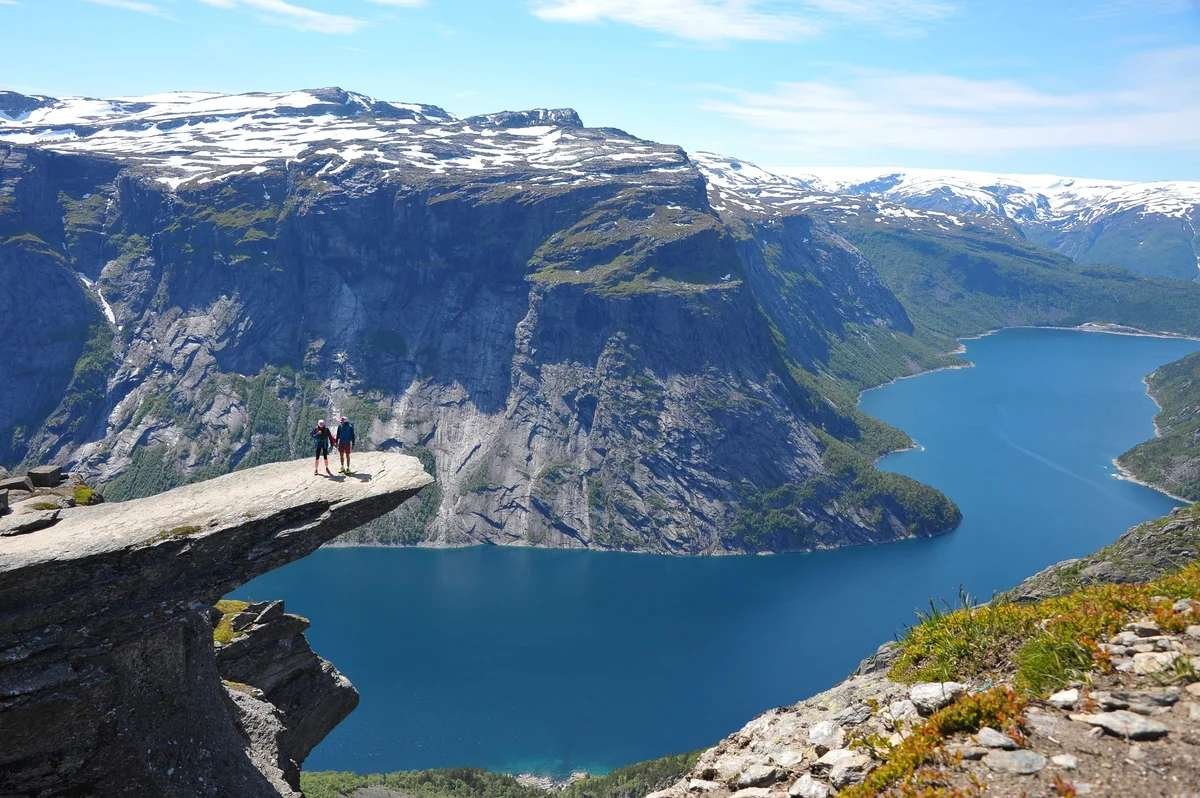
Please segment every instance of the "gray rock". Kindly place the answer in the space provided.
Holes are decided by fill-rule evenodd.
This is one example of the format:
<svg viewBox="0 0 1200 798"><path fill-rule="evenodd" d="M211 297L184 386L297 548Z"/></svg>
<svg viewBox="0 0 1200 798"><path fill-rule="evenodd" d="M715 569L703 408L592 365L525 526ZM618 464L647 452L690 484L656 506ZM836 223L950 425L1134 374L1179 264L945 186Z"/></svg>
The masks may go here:
<svg viewBox="0 0 1200 798"><path fill-rule="evenodd" d="M1173 603L1172 608L1174 612L1179 613L1191 612L1193 603L1191 599L1184 599L1180 599Z"/></svg>
<svg viewBox="0 0 1200 798"><path fill-rule="evenodd" d="M58 509L50 510L29 510L0 517L0 538L24 535L46 529L58 523L62 510Z"/></svg>
<svg viewBox="0 0 1200 798"><path fill-rule="evenodd" d="M1148 675L1162 672L1172 667L1175 661L1180 655L1176 652L1145 652L1134 654L1132 665L1133 672L1140 675Z"/></svg>
<svg viewBox="0 0 1200 798"><path fill-rule="evenodd" d="M887 708L885 719L894 728L903 723L915 721L919 718L919 713L915 705L910 699L904 698L890 703Z"/></svg>
<svg viewBox="0 0 1200 798"><path fill-rule="evenodd" d="M983 763L992 770L999 772L1023 775L1029 775L1038 772L1044 768L1047 762L1044 756L1035 751L1023 750L993 750L983 757Z"/></svg>
<svg viewBox="0 0 1200 798"><path fill-rule="evenodd" d="M864 722L869 719L872 713L870 707L863 703L856 703L847 707L835 715L833 719L837 723L848 726L855 726Z"/></svg>
<svg viewBox="0 0 1200 798"><path fill-rule="evenodd" d="M1051 762L1057 766L1069 770L1075 770L1078 766L1078 762L1077 757L1071 754L1059 754L1051 757Z"/></svg>
<svg viewBox="0 0 1200 798"><path fill-rule="evenodd" d="M1196 624L1194 625L1189 625L1186 627L1185 634L1190 637L1200 639L1200 624Z"/></svg>
<svg viewBox="0 0 1200 798"><path fill-rule="evenodd" d="M839 790L863 780L871 768L872 764L871 759L865 755L856 753L855 758L846 758L834 765L829 772L829 779L833 786Z"/></svg>
<svg viewBox="0 0 1200 798"><path fill-rule="evenodd" d="M1144 620L1130 623L1125 626L1125 629L1134 633L1139 637L1149 637L1161 635L1161 628L1153 621Z"/></svg>
<svg viewBox="0 0 1200 798"><path fill-rule="evenodd" d="M731 798L769 798L771 791L769 788L761 787L748 787L737 790L733 793Z"/></svg>
<svg viewBox="0 0 1200 798"><path fill-rule="evenodd" d="M780 768L767 764L753 764L748 767L737 776L733 786L738 788L753 787L773 783L784 775Z"/></svg>
<svg viewBox="0 0 1200 798"><path fill-rule="evenodd" d="M979 746L956 743L946 745L946 749L951 755L958 756L965 760L978 760L987 754L989 749Z"/></svg>
<svg viewBox="0 0 1200 798"><path fill-rule="evenodd" d="M844 731L838 724L832 721L826 720L815 724L808 732L808 744L814 747L817 751L818 755L822 755L829 750L841 748L845 739Z"/></svg>
<svg viewBox="0 0 1200 798"><path fill-rule="evenodd" d="M956 682L931 682L929 683L919 683L912 686L909 691L909 698L922 715L928 715L950 703L965 692L965 686Z"/></svg>
<svg viewBox="0 0 1200 798"><path fill-rule="evenodd" d="M10 477L0 479L0 489L14 491L32 492L34 487L29 478L24 476L18 477Z"/></svg>
<svg viewBox="0 0 1200 798"><path fill-rule="evenodd" d="M1071 720L1090 724L1117 736L1133 740L1152 740L1165 736L1168 732L1167 726L1126 710L1117 710L1110 712L1089 714L1085 713L1070 715Z"/></svg>
<svg viewBox="0 0 1200 798"><path fill-rule="evenodd" d="M63 479L61 467L57 466L47 465L30 468L27 473L28 478L34 487L45 487L49 488L56 487L62 483Z"/></svg>
<svg viewBox="0 0 1200 798"><path fill-rule="evenodd" d="M830 794L830 786L805 773L789 787L788 794L792 798L827 798Z"/></svg>
<svg viewBox="0 0 1200 798"><path fill-rule="evenodd" d="M721 789L723 786L716 782L697 778L693 778L688 781L687 788L689 792L713 792Z"/></svg>
<svg viewBox="0 0 1200 798"><path fill-rule="evenodd" d="M975 735L976 741L983 747L994 749L1003 749L1012 750L1018 747L1016 742L1010 737L991 727L981 727Z"/></svg>
<svg viewBox="0 0 1200 798"><path fill-rule="evenodd" d="M57 524L33 534L0 538L0 652L0 695L21 697L0 707L0 794L53 794L235 796L250 798L296 794L295 776L306 748L328 731L330 702L308 704L310 688L344 695L350 685L329 685L337 671L297 679L295 692L276 684L278 695L291 695L297 705L267 709L252 690L231 701L218 668L208 607L246 581L306 554L355 525L393 509L431 481L415 458L381 452L355 455L363 479L332 480L305 478L305 460L265 465L140 500L62 510ZM314 672L292 661L266 668L275 679ZM271 679L260 679L263 696L273 695Z"/></svg>
<svg viewBox="0 0 1200 798"><path fill-rule="evenodd" d="M1061 709L1068 709L1073 708L1079 699L1079 690L1076 688L1069 688L1054 693L1047 699L1050 704Z"/></svg>

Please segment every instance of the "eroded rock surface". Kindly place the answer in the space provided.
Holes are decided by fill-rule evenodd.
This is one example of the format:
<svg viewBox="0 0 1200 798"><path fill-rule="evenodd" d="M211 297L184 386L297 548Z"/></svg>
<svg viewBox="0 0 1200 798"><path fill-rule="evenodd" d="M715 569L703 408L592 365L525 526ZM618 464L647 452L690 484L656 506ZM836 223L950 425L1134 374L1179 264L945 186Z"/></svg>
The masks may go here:
<svg viewBox="0 0 1200 798"><path fill-rule="evenodd" d="M136 501L61 510L53 526L26 534L0 538L0 741L0 794L272 796L297 794L292 755L302 756L339 720L337 674L308 650L294 650L292 659L264 655L271 647L294 645L304 625L271 604L246 627L248 639L221 656L232 673L241 667L262 685L222 682L208 609L223 595L249 579L309 553L328 540L395 508L431 481L416 459L397 454L369 453L356 455L354 477L312 477L307 460L259 466ZM308 705L299 676L325 682L317 706Z"/></svg>

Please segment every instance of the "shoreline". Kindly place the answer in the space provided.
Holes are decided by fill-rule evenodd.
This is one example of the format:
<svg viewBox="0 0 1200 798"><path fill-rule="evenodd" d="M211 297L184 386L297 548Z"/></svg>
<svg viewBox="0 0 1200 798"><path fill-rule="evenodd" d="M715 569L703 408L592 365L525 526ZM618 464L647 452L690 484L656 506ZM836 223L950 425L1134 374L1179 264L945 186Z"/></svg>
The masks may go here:
<svg viewBox="0 0 1200 798"><path fill-rule="evenodd" d="M1117 473L1113 474L1112 477L1117 480L1130 482L1150 489L1180 503L1185 506L1195 503L1191 500L1174 494L1167 490L1138 478L1130 471L1119 463L1117 458L1113 458L1111 462Z"/></svg>

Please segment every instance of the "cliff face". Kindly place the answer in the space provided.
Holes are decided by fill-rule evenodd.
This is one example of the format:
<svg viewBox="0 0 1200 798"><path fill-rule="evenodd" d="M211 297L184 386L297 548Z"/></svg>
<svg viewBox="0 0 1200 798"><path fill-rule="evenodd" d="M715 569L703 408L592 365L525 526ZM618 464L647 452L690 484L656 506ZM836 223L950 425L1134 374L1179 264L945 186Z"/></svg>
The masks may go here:
<svg viewBox="0 0 1200 798"><path fill-rule="evenodd" d="M864 328L902 334L912 329L903 308L847 243L809 219L732 225L710 206L704 178L682 151L610 130L587 129L566 111L495 115L458 121L425 106L415 122L361 110L349 96L315 92L314 119L386 136L376 159L315 146L290 162L265 161L254 168L164 176L171 159L135 151L62 153L0 144L7 201L0 209L0 257L13 264L40 260L73 287L60 300L86 302L91 323L69 333L70 348L32 371L67 396L57 407L30 408L7 396L11 415L28 419L0 457L60 461L104 484L110 497L142 495L192 479L305 453L314 419L344 412L356 421L361 445L416 453L436 474L438 488L413 506L355 533L355 540L448 544L488 542L692 552L801 548L885 540L946 531L958 517L945 497L898 477L905 495L863 487L877 449L863 442L862 419L824 394L812 372L840 340ZM784 520L762 535L756 518L778 490L786 493Z"/></svg>
<svg viewBox="0 0 1200 798"><path fill-rule="evenodd" d="M215 635L209 608L225 593L257 575L302 556L350 528L390 511L431 481L414 458L382 453L361 455L353 477L312 478L305 462L271 464L132 502L62 510L53 526L27 534L11 534L13 526L0 519L0 740L0 794L39 794L268 796L296 794L298 766L308 752L354 704L351 686L328 664L315 657L300 636L304 623L274 604L228 619L235 628ZM214 637L225 642L214 654Z"/></svg>

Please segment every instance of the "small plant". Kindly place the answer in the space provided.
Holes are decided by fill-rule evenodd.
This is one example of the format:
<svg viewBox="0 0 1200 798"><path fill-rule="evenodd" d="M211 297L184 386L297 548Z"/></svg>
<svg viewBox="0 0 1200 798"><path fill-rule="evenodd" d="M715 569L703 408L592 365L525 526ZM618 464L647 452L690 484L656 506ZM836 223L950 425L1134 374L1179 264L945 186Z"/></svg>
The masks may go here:
<svg viewBox="0 0 1200 798"><path fill-rule="evenodd" d="M232 620L249 606L248 602L237 600L227 600L218 601L214 606L222 614L213 631L214 645L224 645L232 641L237 635L232 626Z"/></svg>
<svg viewBox="0 0 1200 798"><path fill-rule="evenodd" d="M150 542L154 543L177 538L187 537L200 531L200 527L196 525L183 525L160 531Z"/></svg>
<svg viewBox="0 0 1200 798"><path fill-rule="evenodd" d="M30 505L33 509L40 510L51 510L60 509L60 505L54 502L42 501L44 502L37 502Z"/></svg>
<svg viewBox="0 0 1200 798"><path fill-rule="evenodd" d="M98 503L102 500L101 496L92 488L82 483L75 486L73 490L73 500L77 506L87 506Z"/></svg>

